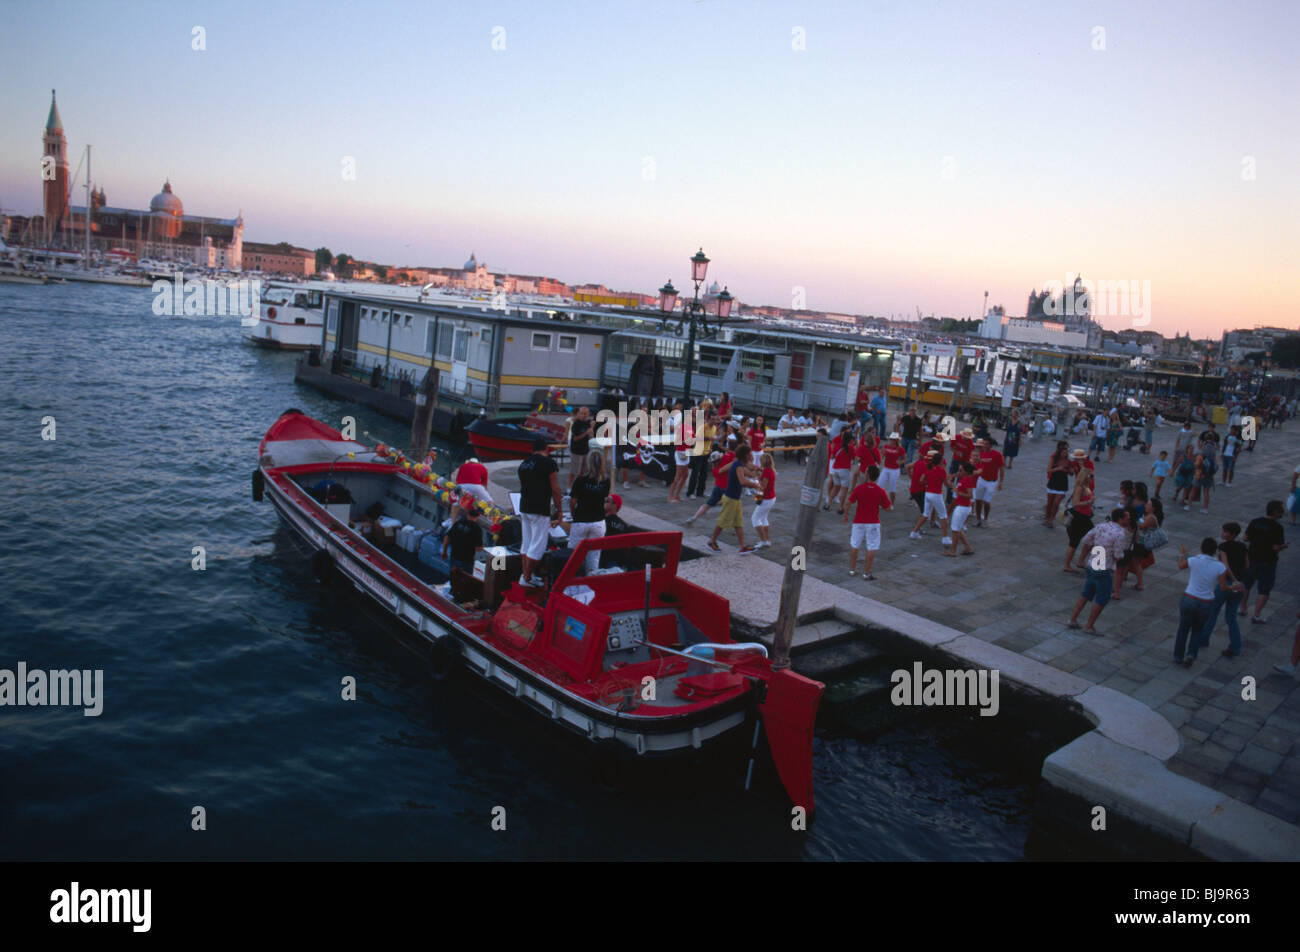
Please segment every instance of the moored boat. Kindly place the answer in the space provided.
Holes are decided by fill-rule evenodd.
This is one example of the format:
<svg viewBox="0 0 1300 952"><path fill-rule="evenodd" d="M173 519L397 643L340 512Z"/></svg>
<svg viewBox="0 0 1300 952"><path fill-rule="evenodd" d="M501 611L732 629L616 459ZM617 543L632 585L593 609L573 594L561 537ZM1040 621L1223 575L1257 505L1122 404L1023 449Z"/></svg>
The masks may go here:
<svg viewBox="0 0 1300 952"><path fill-rule="evenodd" d="M683 542L679 532L640 532L585 540L565 558L543 560L553 564L550 586L526 588L517 582L519 556L501 548L482 553L473 573L455 567L446 583L421 570L408 549L390 544L379 523L367 534L365 516L391 512L406 536L436 533L452 494L426 482L420 469L347 439L328 426L291 409L266 431L253 479L254 499L269 498L284 524L312 548L317 575L328 584L355 588L409 630L436 679L459 667L517 699L519 708L587 741L596 750L639 759L711 750L729 738L757 743L761 724L780 780L795 805L813 813L812 744L816 712L824 686L786 669L773 669L762 645L738 643L731 638L728 601L676 574Z"/></svg>
<svg viewBox="0 0 1300 952"><path fill-rule="evenodd" d="M263 348L285 350L307 350L319 344L324 321L321 290L304 291L285 287L274 287L263 291L258 322L250 326L244 336L248 342Z"/></svg>
<svg viewBox="0 0 1300 952"><path fill-rule="evenodd" d="M567 439L568 419L566 415L534 413L522 420L479 417L465 428L466 435L479 459L494 460L523 459L531 453L534 440L539 434L548 437L555 443L562 443Z"/></svg>

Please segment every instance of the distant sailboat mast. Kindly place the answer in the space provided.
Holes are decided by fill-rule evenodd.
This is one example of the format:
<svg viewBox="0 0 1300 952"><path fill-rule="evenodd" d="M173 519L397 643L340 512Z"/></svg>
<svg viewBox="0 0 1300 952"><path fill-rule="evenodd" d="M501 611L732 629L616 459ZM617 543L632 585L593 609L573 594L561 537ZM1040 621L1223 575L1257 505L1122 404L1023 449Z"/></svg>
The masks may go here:
<svg viewBox="0 0 1300 952"><path fill-rule="evenodd" d="M88 143L86 147L86 207L85 230L85 266L88 271L91 267L90 246L91 212L91 171L90 167L91 161L91 147Z"/></svg>

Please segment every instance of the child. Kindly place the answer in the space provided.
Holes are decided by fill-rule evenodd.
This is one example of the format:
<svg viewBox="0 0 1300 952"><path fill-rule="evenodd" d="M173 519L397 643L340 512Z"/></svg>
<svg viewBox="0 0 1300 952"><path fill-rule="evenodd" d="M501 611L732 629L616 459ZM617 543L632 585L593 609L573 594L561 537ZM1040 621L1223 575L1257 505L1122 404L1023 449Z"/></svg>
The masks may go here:
<svg viewBox="0 0 1300 952"><path fill-rule="evenodd" d="M763 453L761 457L761 471L759 477L760 490L755 490L756 505L752 515L751 522L759 538L755 549L770 546L770 512L774 505L776 497L775 487L776 475L774 468L774 459L772 453Z"/></svg>
<svg viewBox="0 0 1300 952"><path fill-rule="evenodd" d="M1155 477L1155 482L1154 497L1159 498L1162 485L1165 480L1171 472L1171 465L1168 460L1168 451L1160 451L1158 460L1154 462L1150 473Z"/></svg>
<svg viewBox="0 0 1300 952"><path fill-rule="evenodd" d="M964 527L972 507L973 492L977 484L974 465L968 461L959 463L954 498L955 507L952 514L951 529L952 545L944 554L955 558L959 544L963 546L963 555L973 555L974 551L964 532Z"/></svg>

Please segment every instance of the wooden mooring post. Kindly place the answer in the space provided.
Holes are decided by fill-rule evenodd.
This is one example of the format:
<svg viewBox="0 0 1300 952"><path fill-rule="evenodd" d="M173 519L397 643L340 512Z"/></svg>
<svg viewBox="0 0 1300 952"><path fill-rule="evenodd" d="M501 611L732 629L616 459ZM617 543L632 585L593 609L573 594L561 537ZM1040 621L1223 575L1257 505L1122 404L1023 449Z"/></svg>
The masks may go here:
<svg viewBox="0 0 1300 952"><path fill-rule="evenodd" d="M812 536L819 507L822 486L826 478L829 438L826 430L819 430L816 442L807 464L804 481L800 491L800 497L794 533L794 541L783 579L778 617L775 628L772 668L778 670L790 667L790 650L798 616L798 608L803 578L807 567L807 549Z"/></svg>
<svg viewBox="0 0 1300 952"><path fill-rule="evenodd" d="M427 371L415 395L415 409L413 414L408 457L414 460L423 460L428 451L438 385L439 371L431 366Z"/></svg>

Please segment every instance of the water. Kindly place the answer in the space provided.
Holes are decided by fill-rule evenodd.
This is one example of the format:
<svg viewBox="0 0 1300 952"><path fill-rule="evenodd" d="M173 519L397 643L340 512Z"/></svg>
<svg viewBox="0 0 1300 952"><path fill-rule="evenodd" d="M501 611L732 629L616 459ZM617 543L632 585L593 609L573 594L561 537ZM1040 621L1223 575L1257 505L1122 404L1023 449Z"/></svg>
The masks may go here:
<svg viewBox="0 0 1300 952"><path fill-rule="evenodd" d="M0 529L0 667L104 669L104 714L85 718L79 708L0 708L0 859L662 857L717 858L1022 859L1041 751L1001 752L1026 745L1008 720L951 715L880 728L869 705L826 705L816 741L818 817L808 832L791 832L789 809L767 774L749 795L739 789L744 755L639 775L619 794L596 788L583 749L507 699L469 682L434 685L378 618L356 602L326 605L302 554L267 505L249 498L256 447L266 427L290 405L335 423L347 412L376 440L403 443L407 426L294 384L293 357L243 345L237 318L156 318L148 289L71 284L51 287L0 286L0 351L6 355L0 422L7 439L0 470L7 493ZM339 698L345 675L358 681L356 702ZM207 571L190 569L195 545L207 549ZM41 440L42 417L56 418L57 440ZM206 810L206 832L190 829L194 807ZM490 828L495 807L505 807L506 831Z"/></svg>

